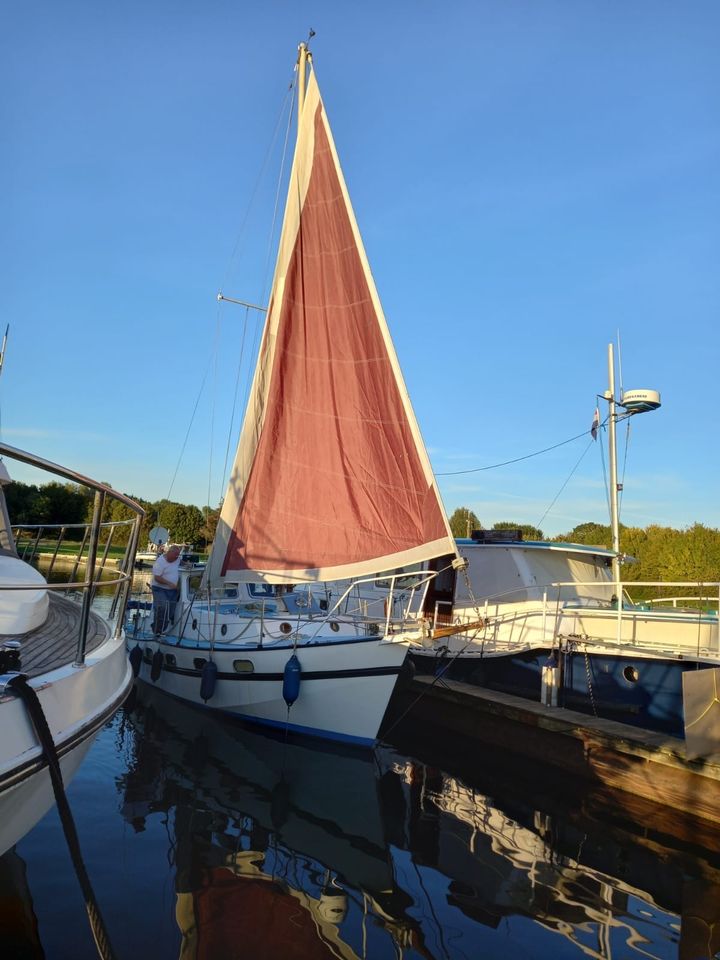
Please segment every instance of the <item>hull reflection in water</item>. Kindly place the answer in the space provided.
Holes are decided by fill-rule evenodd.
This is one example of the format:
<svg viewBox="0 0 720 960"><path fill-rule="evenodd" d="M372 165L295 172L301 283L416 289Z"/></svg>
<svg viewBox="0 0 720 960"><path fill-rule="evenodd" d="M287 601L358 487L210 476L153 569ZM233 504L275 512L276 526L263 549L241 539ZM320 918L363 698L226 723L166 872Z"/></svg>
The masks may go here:
<svg viewBox="0 0 720 960"><path fill-rule="evenodd" d="M712 957L720 946L714 924L720 920L720 872L716 864L614 826L580 821L577 811L538 812L518 789L509 814L507 802L490 800L483 789L380 745L373 753L347 753L327 744L286 743L146 692L129 716L135 730L133 758L121 782L124 817L140 832L152 814L167 813L171 832L168 852L175 867L176 914L182 960L229 956L239 942L253 958L468 957L479 951L517 951L528 957L639 958Z"/></svg>
<svg viewBox="0 0 720 960"><path fill-rule="evenodd" d="M713 844L712 862L685 849L667 847L645 826L588 820L568 798L549 805L552 812L539 812L518 781L507 781L507 774L486 772L478 789L434 767L388 754L379 762L401 782L405 816L401 843L411 853L412 867L404 875L405 891L435 924L423 925L424 939L433 956L443 956L450 929L457 942L492 949L489 929L505 934L522 956L546 958L577 956L606 960L639 957L706 960L716 957L720 942L720 846ZM563 786L545 782L540 788L561 795ZM495 802L487 796L488 789L499 790L506 799Z"/></svg>
<svg viewBox="0 0 720 960"><path fill-rule="evenodd" d="M420 928L405 912L411 903L394 884L392 857L386 841L374 755L320 742L290 743L140 688L130 719L135 730L134 757L120 783L123 793L122 814L140 832L151 814L171 813L171 849L175 864L176 918L182 937L181 960L234 956L239 942L252 958L352 958L364 956L394 956L399 946L417 945L423 956ZM374 953L364 953L361 944L374 944Z"/></svg>

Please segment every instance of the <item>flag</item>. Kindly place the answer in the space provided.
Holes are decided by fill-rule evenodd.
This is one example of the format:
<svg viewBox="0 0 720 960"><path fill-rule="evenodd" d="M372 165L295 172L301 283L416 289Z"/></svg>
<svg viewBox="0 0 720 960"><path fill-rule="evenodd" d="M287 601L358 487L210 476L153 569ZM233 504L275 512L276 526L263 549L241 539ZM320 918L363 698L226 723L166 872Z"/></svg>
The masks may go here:
<svg viewBox="0 0 720 960"><path fill-rule="evenodd" d="M600 422L600 416L599 409L596 407L591 427L591 433L593 440L597 440L598 429Z"/></svg>

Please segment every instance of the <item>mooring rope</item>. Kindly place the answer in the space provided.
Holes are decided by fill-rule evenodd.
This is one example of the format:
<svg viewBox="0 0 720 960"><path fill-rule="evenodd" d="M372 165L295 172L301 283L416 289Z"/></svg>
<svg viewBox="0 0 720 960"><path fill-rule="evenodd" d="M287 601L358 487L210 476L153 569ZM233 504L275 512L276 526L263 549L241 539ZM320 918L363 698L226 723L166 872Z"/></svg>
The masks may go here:
<svg viewBox="0 0 720 960"><path fill-rule="evenodd" d="M59 760L51 732L37 695L24 674L18 674L6 683L6 689L16 695L24 702L41 746L47 763L56 803L73 865L83 894L91 929L98 953L102 960L115 960L115 955L109 940L108 933L101 915L82 856L77 831L65 791Z"/></svg>

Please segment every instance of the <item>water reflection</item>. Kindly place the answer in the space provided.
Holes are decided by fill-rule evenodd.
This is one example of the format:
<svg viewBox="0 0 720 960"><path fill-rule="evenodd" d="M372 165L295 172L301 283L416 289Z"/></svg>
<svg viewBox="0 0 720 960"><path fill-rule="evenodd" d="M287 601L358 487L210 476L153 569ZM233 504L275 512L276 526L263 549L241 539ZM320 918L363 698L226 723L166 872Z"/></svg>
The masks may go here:
<svg viewBox="0 0 720 960"><path fill-rule="evenodd" d="M13 849L0 858L0 939L5 957L11 957L15 960L41 960L45 955L41 946L36 918L27 877L26 863Z"/></svg>
<svg viewBox="0 0 720 960"><path fill-rule="evenodd" d="M316 744L289 743L231 725L163 697L150 695L132 714L137 735L135 759L121 783L124 793L123 814L140 831L149 812L175 809L173 851L176 868L177 921L183 937L180 957L219 956L238 935L251 946L250 956L472 957L480 947L499 949L499 935L532 956L639 957L713 957L720 944L714 925L720 917L720 873L715 865L600 824L593 830L567 816L535 810L524 795L515 799L513 809L441 769L408 758L383 745L373 755L344 753Z"/></svg>
<svg viewBox="0 0 720 960"><path fill-rule="evenodd" d="M444 742L436 755L424 732L422 744L357 753L309 741L293 743L230 723L145 689L135 704L118 717L99 744L97 769L73 785L73 806L85 814L79 826L117 958L147 956L193 960L223 958L390 958L448 960L484 957L710 960L720 948L720 851L710 832L703 839L708 849L692 849L659 832L659 819L642 823L595 815L587 796L571 796L572 784L559 784L548 772L533 785L478 748L453 756L453 745ZM82 922L81 904L51 913L55 892L65 880L57 872L60 860L46 822L20 845L30 867L15 853L0 861L2 943L22 944L13 956L79 956L76 932L71 953L56 952L70 922Z"/></svg>
<svg viewBox="0 0 720 960"><path fill-rule="evenodd" d="M420 926L405 914L412 901L394 884L392 855L385 836L375 760L371 754L346 752L317 743L286 743L281 739L244 729L150 691L137 701L130 719L136 732L134 757L119 783L123 793L122 813L136 831L144 831L147 817L159 811L173 812L170 856L175 868L176 920L182 934L181 959L229 956L240 937L251 957L317 958L395 955L396 945L411 945L420 935ZM394 945L389 951L378 940Z"/></svg>

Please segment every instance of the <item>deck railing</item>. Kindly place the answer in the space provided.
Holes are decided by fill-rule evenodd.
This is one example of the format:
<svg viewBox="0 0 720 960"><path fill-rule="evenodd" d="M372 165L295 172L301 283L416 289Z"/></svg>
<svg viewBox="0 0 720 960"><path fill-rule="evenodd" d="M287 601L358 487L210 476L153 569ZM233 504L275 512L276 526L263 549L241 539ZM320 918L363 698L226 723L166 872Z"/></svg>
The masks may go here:
<svg viewBox="0 0 720 960"><path fill-rule="evenodd" d="M674 617L699 628L694 640L694 652L699 654L704 647L701 639L700 628L710 632L703 635L717 653L720 647L720 582L658 581L633 581L623 585L621 604L612 598L603 599L596 594L599 586L615 587L613 580L606 583L594 581L562 581L518 587L495 595L479 598L474 606L467 602L462 608L468 618L480 615L487 624L480 639L488 643L490 633L496 633L499 626L504 628L501 647L514 648L530 644L526 631L542 617L537 629L543 641L551 642L558 637L561 629L567 633L567 618L575 615L578 620L600 615L612 622L613 637L588 636L588 641L623 645L623 625L632 622L636 624L644 618L653 623L660 623ZM634 603L626 591L627 586L653 589L658 591L686 589L689 593L684 596L661 596ZM643 638L636 634L633 643L640 647L652 647L657 641ZM690 648L677 637L673 640L679 652ZM563 595L563 589L571 588L578 594L574 599ZM582 596L583 588L593 592ZM535 597L527 598L528 591L534 593ZM518 635L525 637L522 641L514 639ZM688 609L677 609L684 603Z"/></svg>
<svg viewBox="0 0 720 960"><path fill-rule="evenodd" d="M7 533L12 535L18 556L31 564L38 563L43 544L47 543L50 556L47 577L56 573L58 557L69 556L73 562L68 581L50 583L40 588L52 591L75 591L80 594L82 606L74 663L81 666L84 661L91 604L99 587L114 588L108 619L115 619L115 636L120 635L131 584L140 528L145 512L135 501L108 486L69 469L0 442L0 458L9 458L70 482L93 494L92 519L86 523L52 524L12 523ZM130 530L124 551L116 559L115 568L110 577L103 578L103 572L109 568L112 541L121 527ZM102 521L105 506L111 501L118 501L130 511L130 518L118 521ZM38 583L0 583L1 590L38 590ZM79 546L66 553L71 533L79 535ZM80 566L84 566L84 575L77 576ZM99 549L102 553L98 562Z"/></svg>

